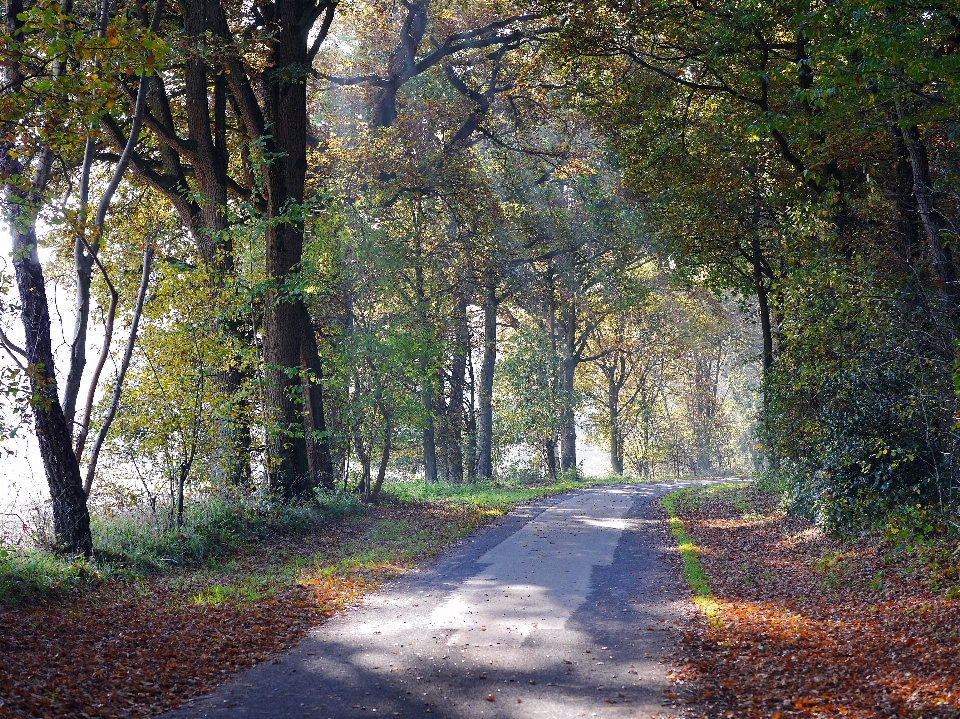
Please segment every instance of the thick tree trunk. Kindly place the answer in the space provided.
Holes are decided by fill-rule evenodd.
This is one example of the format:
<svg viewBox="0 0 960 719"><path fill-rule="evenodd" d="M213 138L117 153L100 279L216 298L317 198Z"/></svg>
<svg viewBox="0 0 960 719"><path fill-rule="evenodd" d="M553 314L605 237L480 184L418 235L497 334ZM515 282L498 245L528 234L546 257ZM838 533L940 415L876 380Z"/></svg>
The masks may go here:
<svg viewBox="0 0 960 719"><path fill-rule="evenodd" d="M12 240L12 256L21 306L26 367L31 389L31 401L40 452L50 492L56 540L61 551L89 555L92 551L90 520L77 459L72 448L72 431L65 418L58 394L50 327L49 307L45 290L44 277L37 250L36 219L48 185L54 153L46 147L33 158L36 169L28 192L16 180L23 177L26 170L16 154L12 136L0 140L0 176L6 180L4 189L5 217ZM4 30L15 46L22 37L24 4L19 0L6 0L4 8ZM24 77L15 52L4 64L0 72L6 91L18 92ZM70 10L68 3L60 7L65 14Z"/></svg>
<svg viewBox="0 0 960 719"><path fill-rule="evenodd" d="M492 278L488 278L483 299L484 321L484 336L482 360L479 383L478 402L477 435L478 454L477 459L477 474L482 479L491 479L493 475L492 454L493 408L492 404L493 384L497 351L497 308L496 285Z"/></svg>
<svg viewBox="0 0 960 719"><path fill-rule="evenodd" d="M295 273L302 258L304 235L299 209L304 199L306 164L306 84L308 63L306 43L307 28L302 27L304 7L296 0L282 0L273 6L276 17L271 53L271 69L266 73L265 114L272 137L273 160L265 168L267 195L267 228L265 234L265 270L271 288L266 294L264 316L264 355L268 420L273 426L268 442L270 486L284 497L299 496L309 487L309 462L304 434L303 409L296 396L302 396L299 377L301 350L304 340L304 305L298 297L289 295L284 285Z"/></svg>
<svg viewBox="0 0 960 719"><path fill-rule="evenodd" d="M193 148L192 167L200 206L183 205L182 209L188 213L193 235L208 273L215 302L220 301L234 271L233 247L228 230L230 220L227 216L228 150L226 144L226 83L222 73L214 73L203 53L188 53L184 67L184 83L188 136ZM244 484L249 476L250 433L245 403L239 400L243 377L238 356L225 366L217 368L211 375L211 382L216 398L213 420L216 437L215 480L230 484ZM205 0L190 0L185 4L184 30L191 43L203 48L207 41L205 35L208 31L224 32L225 21L220 3L210 3ZM241 344L245 342L238 324L225 318L217 329L227 342ZM157 95L151 104L166 115L170 110ZM165 162L174 172L181 171L178 164L169 158ZM220 308L226 315L230 308Z"/></svg>

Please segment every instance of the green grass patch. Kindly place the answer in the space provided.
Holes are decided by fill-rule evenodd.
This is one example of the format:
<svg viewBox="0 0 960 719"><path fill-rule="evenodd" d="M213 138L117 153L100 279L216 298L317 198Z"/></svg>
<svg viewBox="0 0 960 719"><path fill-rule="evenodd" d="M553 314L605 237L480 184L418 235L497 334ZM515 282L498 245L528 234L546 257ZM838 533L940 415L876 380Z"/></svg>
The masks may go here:
<svg viewBox="0 0 960 719"><path fill-rule="evenodd" d="M572 472L562 474L553 482L548 480L532 481L519 477L457 485L446 484L441 482L429 484L420 478L392 483L384 487L385 494L394 501L443 502L468 507L495 514L503 514L519 504L544 497L587 487L627 483L659 483L672 480L655 479L647 480L627 476L611 475L600 477L578 477Z"/></svg>
<svg viewBox="0 0 960 719"><path fill-rule="evenodd" d="M29 602L44 597L95 584L102 579L103 573L95 563L82 559L65 558L42 550L0 547L0 604L15 605Z"/></svg>
<svg viewBox="0 0 960 719"><path fill-rule="evenodd" d="M730 485L709 485L705 487L697 487L679 490L666 495L662 498L661 502L668 516L670 530L678 544L682 556L684 576L694 594L694 600L703 610L708 618L713 622L719 623L719 607L711 591L708 579L699 560L699 551L693 540L687 533L679 514L680 506L684 504L698 506L702 499L701 490L707 489L712 490L719 486L732 486Z"/></svg>
<svg viewBox="0 0 960 719"><path fill-rule="evenodd" d="M373 571L386 565L405 565L438 552L482 524L508 512L517 505L551 495L592 486L642 481L618 476L581 478L570 472L554 482L516 477L496 481L457 485L419 481L395 482L384 486L383 501L391 505L437 503L458 510L445 519L426 524L386 516L378 518L358 537L349 538L332 553L320 554L293 546L255 568L233 561L242 551L254 551L271 537L304 535L337 519L354 514L360 519L365 511L355 495L342 492L320 492L305 502L281 502L267 496L211 495L187 505L182 526L174 526L169 515L143 510L111 515L95 514L92 519L95 552L92 560L66 559L45 551L0 548L0 605L16 605L73 591L109 580L124 580L127 587L149 575L187 569L182 588L197 606L250 602L297 581L304 573Z"/></svg>

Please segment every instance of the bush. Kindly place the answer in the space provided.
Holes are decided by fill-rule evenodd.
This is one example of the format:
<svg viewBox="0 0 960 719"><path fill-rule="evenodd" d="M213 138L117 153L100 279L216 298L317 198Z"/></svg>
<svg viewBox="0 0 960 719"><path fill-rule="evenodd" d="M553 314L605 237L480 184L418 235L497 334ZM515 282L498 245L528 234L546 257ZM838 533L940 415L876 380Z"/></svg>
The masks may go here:
<svg viewBox="0 0 960 719"><path fill-rule="evenodd" d="M956 508L960 501L960 468L954 460L957 438L954 422L959 408L950 372L956 355L952 342L944 342L942 329L925 323L922 306L910 292L910 282L894 274L886 275L858 266L856 258L832 257L812 261L780 288L785 315L792 318L780 327L777 361L765 381L766 399L761 438L775 461L763 481L782 489L793 511L837 535L852 535L882 524L887 516L918 503L925 507ZM871 299L851 303L850 297Z"/></svg>
<svg viewBox="0 0 960 719"><path fill-rule="evenodd" d="M177 528L169 516L153 515L141 509L110 517L94 516L92 523L95 551L99 561L118 563L125 567L142 571L169 566L200 562L209 557L233 553L252 539L262 538L269 531L287 533L300 532L362 509L358 499L341 491L317 489L312 497L298 501L284 502L268 494L259 494L248 497L225 494L215 495L186 506L182 525Z"/></svg>

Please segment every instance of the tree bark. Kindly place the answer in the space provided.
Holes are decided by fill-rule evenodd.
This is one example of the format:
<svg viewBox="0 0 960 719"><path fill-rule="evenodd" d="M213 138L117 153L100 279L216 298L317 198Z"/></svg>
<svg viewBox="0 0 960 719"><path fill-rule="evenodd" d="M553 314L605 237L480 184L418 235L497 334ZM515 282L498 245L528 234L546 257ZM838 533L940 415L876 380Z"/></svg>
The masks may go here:
<svg viewBox="0 0 960 719"><path fill-rule="evenodd" d="M497 351L497 308L496 283L492 277L488 277L485 287L483 300L484 320L484 334L483 351L479 383L478 401L477 442L478 447L477 474L482 479L491 479L493 475L492 454L493 404L492 406L493 384Z"/></svg>
<svg viewBox="0 0 960 719"><path fill-rule="evenodd" d="M624 470L623 463L623 451L621 434L619 424L619 396L620 388L612 372L608 378L608 401L610 436L610 458L612 470L616 475L622 475Z"/></svg>
<svg viewBox="0 0 960 719"><path fill-rule="evenodd" d="M557 479L558 467L556 445L556 439L551 438L545 442L545 461L549 478L554 481Z"/></svg>
<svg viewBox="0 0 960 719"><path fill-rule="evenodd" d="M50 147L44 147L34 156L35 170L28 191L16 182L26 170L17 156L12 136L0 142L0 177L4 178L5 214L12 241L12 257L21 306L21 319L24 331L24 357L31 390L31 403L40 452L51 497L56 542L60 551L89 555L92 551L90 520L77 459L73 452L71 427L67 423L58 394L50 327L50 318L43 273L37 250L36 220L48 186L54 154ZM20 0L6 0L4 10L4 30L15 45L22 38L24 3ZM6 60L0 73L4 83L4 93L22 90L23 74L15 54ZM60 7L66 15L70 8L66 3Z"/></svg>
<svg viewBox="0 0 960 719"><path fill-rule="evenodd" d="M67 425L58 397L50 333L50 322L42 268L36 255L36 232L31 228L25 234L14 230L14 266L22 309L22 318L36 432L52 502L55 535L60 549L65 552L89 555L92 551L90 521L78 463L72 450L70 429Z"/></svg>
<svg viewBox="0 0 960 719"><path fill-rule="evenodd" d="M387 414L384 418L384 443L382 448L377 477L374 485L369 494L369 501L375 504L378 502L381 489L385 478L392 446L392 418Z"/></svg>
<svg viewBox="0 0 960 719"><path fill-rule="evenodd" d="M432 378L425 374L421 398L423 408L425 413L422 431L422 440L424 463L425 479L428 484L436 483L438 478L434 406L434 391Z"/></svg>
<svg viewBox="0 0 960 719"><path fill-rule="evenodd" d="M950 243L944 237L944 227L937 209L933 192L927 152L916 125L911 125L902 130L902 139L909 155L913 178L913 192L921 225L926 237L934 278L942 295L949 299L949 311L951 315L956 314L957 276ZM906 119L902 106L897 102L897 112L901 122Z"/></svg>
<svg viewBox="0 0 960 719"><path fill-rule="evenodd" d="M58 549L64 552L88 555L93 551L89 516L78 463L72 448L72 438L58 396L50 329L50 319L42 267L37 253L36 208L39 202L39 192L30 198L9 185L7 189L8 222L13 240L13 261L21 305L21 318L24 330L27 370L32 394L31 402L40 452L50 493L54 519L54 528ZM45 188L53 153L46 149L38 160L41 164L40 177L34 181L34 188ZM6 158L4 172L7 176L21 173L20 163L8 155L9 146L0 145L0 153ZM10 173L11 165L16 165L16 171Z"/></svg>
<svg viewBox="0 0 960 719"><path fill-rule="evenodd" d="M900 239L899 255L906 265L912 265L914 261L914 254L920 244L920 236L917 228L918 210L914 190L914 181L910 158L902 132L894 118L891 124L891 132L895 155L895 173L896 181L895 190L898 219L897 223Z"/></svg>
<svg viewBox="0 0 960 719"><path fill-rule="evenodd" d="M564 308L564 319L561 325L563 332L563 345L561 389L562 389L563 403L560 441L561 445L561 471L565 472L577 469L576 446L576 423L573 405L574 387L574 378L577 362L574 350L576 325L576 311L571 298Z"/></svg>
<svg viewBox="0 0 960 719"><path fill-rule="evenodd" d="M752 262L754 287L758 303L758 310L761 328L763 350L762 359L762 365L765 376L773 366L774 354L773 331L769 302L769 292L763 272L763 262L759 237L755 231L752 240Z"/></svg>
<svg viewBox="0 0 960 719"><path fill-rule="evenodd" d="M307 132L306 83L310 66L306 44L308 28L303 25L308 9L300 0L279 0L272 5L273 35L270 50L270 69L265 74L264 113L271 135L272 160L264 169L267 197L267 228L265 234L265 270L271 286L265 297L264 331L265 394L273 430L268 438L270 486L286 499L298 496L306 490L310 473L303 409L296 396L303 393L300 384L301 348L306 340L303 317L307 310L299 297L284 286L295 274L303 255L304 231L300 210L304 199L306 170Z"/></svg>
<svg viewBox="0 0 960 719"><path fill-rule="evenodd" d="M300 355L301 369L301 386L303 393L307 435L306 440L308 464L312 487L317 486L332 490L335 485L335 477L325 417L322 382L322 369L315 334L309 314L304 306L303 327L303 338Z"/></svg>
<svg viewBox="0 0 960 719"><path fill-rule="evenodd" d="M447 434L448 480L456 484L462 483L464 465L462 448L464 424L464 399L467 355L469 351L469 329L467 321L467 299L462 290L458 289L454 292L453 320L454 324L454 338L449 397L446 414Z"/></svg>

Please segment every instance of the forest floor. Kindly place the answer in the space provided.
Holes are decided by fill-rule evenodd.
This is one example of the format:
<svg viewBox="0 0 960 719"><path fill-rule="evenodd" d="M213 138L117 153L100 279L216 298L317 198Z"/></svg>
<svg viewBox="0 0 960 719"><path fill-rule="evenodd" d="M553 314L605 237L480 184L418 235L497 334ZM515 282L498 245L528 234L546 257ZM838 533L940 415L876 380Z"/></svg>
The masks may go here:
<svg viewBox="0 0 960 719"><path fill-rule="evenodd" d="M887 536L844 543L824 535L812 525L785 512L778 497L749 485L704 488L677 496L676 511L696 549L710 592L692 614L675 661L674 703L681 716L785 719L789 717L924 717L957 717L960 713L960 584L957 574L959 547L911 536L894 528Z"/></svg>
<svg viewBox="0 0 960 719"><path fill-rule="evenodd" d="M406 571L418 561L432 555L503 511L476 504L440 502L406 502L370 508L302 534L277 536L221 562L120 582L107 582L91 589L16 607L0 607L0 717L136 717L159 712L213 689L233 674L296 644L308 629L386 579Z"/></svg>

